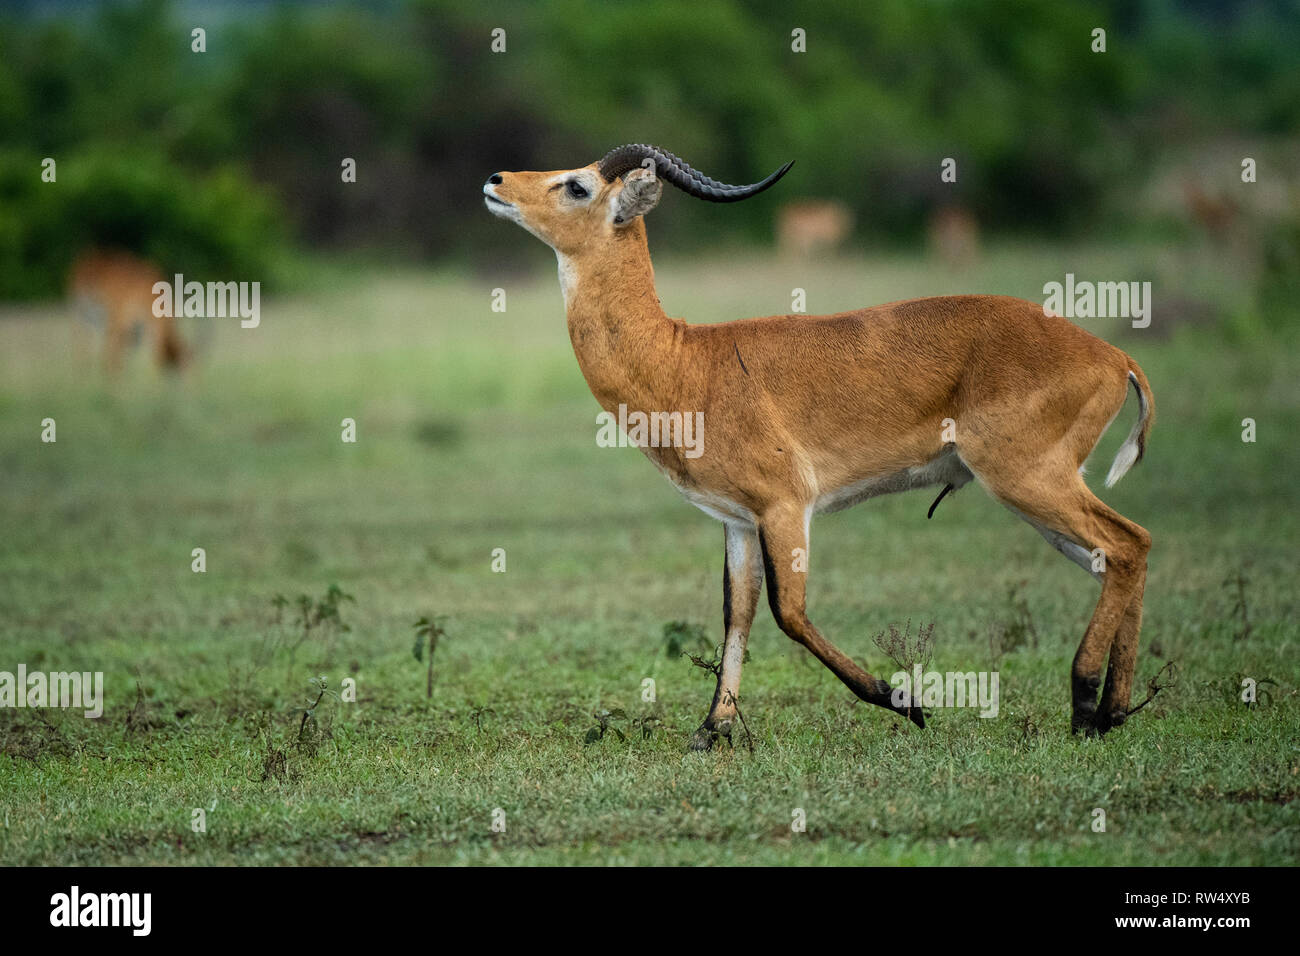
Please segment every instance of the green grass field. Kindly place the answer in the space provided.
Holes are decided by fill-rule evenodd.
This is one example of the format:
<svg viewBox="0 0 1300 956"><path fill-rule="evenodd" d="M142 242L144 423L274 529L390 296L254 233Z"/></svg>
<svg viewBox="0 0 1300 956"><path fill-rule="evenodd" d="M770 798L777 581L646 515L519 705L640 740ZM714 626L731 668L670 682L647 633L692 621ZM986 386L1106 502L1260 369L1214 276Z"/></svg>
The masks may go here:
<svg viewBox="0 0 1300 956"><path fill-rule="evenodd" d="M675 864L1295 864L1300 846L1300 721L1296 570L1299 391L1294 345L1253 333L1246 288L1215 263L1145 247L1102 249L1037 247L1000 248L964 275L903 258L850 259L804 266L739 258L657 264L666 310L698 322L788 311L791 288L807 289L809 312L828 312L923 294L997 291L1042 300L1042 284L1065 276L1156 279L1153 329L1084 323L1134 355L1151 378L1159 414L1146 460L1103 497L1154 534L1135 701L1164 664L1176 661L1178 681L1102 742L1068 735L1068 666L1097 597L1096 585L974 485L948 498L927 522L928 493L885 497L815 522L809 613L827 637L878 674L896 670L872 641L888 624L935 624L935 670L1000 672L1000 715L941 709L921 732L853 695L775 627L762 600L740 698L753 743L689 754L685 741L708 710L713 678L667 647L664 624L683 620L721 641L722 527L683 501L636 450L596 447L596 411L569 348L550 254L538 249L536 278L326 269L308 293L263 300L260 329L219 319L195 374L165 382L138 359L119 383L106 384L72 321L59 307L6 308L0 321L0 669L104 671L106 708L98 721L67 710L0 709L0 864L670 863ZM325 622L305 635L272 599L322 594L334 583L356 599L341 605L346 632ZM1214 300L1229 317L1224 330L1174 325L1173 294ZM445 616L429 700L412 624L422 616ZM1096 488L1133 417L1132 401L1096 453L1089 481ZM355 678L356 702L326 696L304 723L317 674L334 690ZM600 710L624 713L600 740L586 740ZM1244 677L1266 695L1250 710L1239 700ZM42 419L56 419L57 443L41 443ZM340 441L342 419L356 419L357 443ZM507 312L490 310L492 288L507 290ZM206 549L206 573L191 572L192 548ZM494 548L506 549L507 572L492 573ZM1245 417L1257 421L1257 442L1240 439ZM191 829L194 809L205 808L206 833ZM644 679L654 678L657 701L642 701Z"/></svg>

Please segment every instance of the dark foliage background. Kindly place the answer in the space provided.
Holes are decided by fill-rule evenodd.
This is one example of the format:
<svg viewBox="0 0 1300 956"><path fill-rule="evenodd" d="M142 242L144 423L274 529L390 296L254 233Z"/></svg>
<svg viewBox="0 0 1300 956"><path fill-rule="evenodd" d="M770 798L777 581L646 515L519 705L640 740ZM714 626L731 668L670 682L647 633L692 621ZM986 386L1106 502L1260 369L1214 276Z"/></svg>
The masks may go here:
<svg viewBox="0 0 1300 956"><path fill-rule="evenodd" d="M1288 0L1115 0L1111 2L826 0L792 11L781 0L641 0L631 3L417 0L407 3L21 3L0 21L0 296L25 297L55 293L74 249L91 240L138 248L178 270L258 271L272 281L292 252L307 249L472 259L494 248L492 225L481 213L477 187L497 168L546 168L587 163L621 141L659 142L720 179L746 182L795 157L785 197L838 197L859 216L861 242L916 243L938 194L940 158L956 157L960 172L956 193L986 229L1061 236L1098 229L1157 228L1112 203L1169 151L1235 136L1286 138L1300 130L1300 16ZM763 241L769 235L771 208L749 203L710 227L709 241ZM682 249L699 242L701 209L677 202L656 216L656 233ZM44 156L57 158L62 189L48 189L36 173ZM339 174L343 156L358 160L358 183L344 186ZM207 53L190 52L190 29L207 30ZM1091 30L1107 29L1107 53L1091 52ZM507 52L490 54L491 30L506 30ZM790 52L794 27L806 30L808 53ZM1296 251L1286 235L1273 241L1283 262Z"/></svg>

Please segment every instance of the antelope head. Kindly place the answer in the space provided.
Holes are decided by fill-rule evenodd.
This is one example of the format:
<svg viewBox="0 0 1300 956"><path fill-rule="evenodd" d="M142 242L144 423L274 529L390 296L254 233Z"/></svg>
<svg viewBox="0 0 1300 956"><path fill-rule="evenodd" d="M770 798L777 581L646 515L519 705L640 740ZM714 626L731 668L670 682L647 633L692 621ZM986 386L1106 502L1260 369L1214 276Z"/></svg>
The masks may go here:
<svg viewBox="0 0 1300 956"><path fill-rule="evenodd" d="M574 256L593 247L617 241L623 236L640 234L633 226L660 201L664 180L691 196L713 202L735 202L759 194L777 182L794 164L789 162L758 183L742 186L728 185L709 178L669 152L653 146L636 144L617 147L599 161L577 169L543 172L499 172L492 175L482 188L488 210L525 228L563 256Z"/></svg>

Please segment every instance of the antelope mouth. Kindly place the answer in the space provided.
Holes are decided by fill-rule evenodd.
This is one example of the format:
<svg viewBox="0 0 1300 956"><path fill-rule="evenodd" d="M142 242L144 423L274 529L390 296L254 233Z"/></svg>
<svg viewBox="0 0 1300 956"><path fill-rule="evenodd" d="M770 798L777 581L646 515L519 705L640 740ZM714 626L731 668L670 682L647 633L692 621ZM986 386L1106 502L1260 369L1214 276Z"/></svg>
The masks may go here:
<svg viewBox="0 0 1300 956"><path fill-rule="evenodd" d="M485 207L489 213L496 217L515 222L519 222L519 215L518 208L513 204L500 199L484 189L484 195Z"/></svg>

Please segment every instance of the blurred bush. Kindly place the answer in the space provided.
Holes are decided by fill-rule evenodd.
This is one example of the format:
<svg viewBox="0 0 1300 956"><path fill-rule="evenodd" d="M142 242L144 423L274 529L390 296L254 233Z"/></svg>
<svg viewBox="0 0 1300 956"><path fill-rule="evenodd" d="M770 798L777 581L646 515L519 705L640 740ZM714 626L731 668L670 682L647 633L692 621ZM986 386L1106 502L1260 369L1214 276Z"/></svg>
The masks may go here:
<svg viewBox="0 0 1300 956"><path fill-rule="evenodd" d="M1297 315L1300 310L1300 220L1294 219L1278 223L1266 233L1262 245L1262 260L1257 289L1259 316L1271 327L1278 330L1288 328L1295 331Z"/></svg>
<svg viewBox="0 0 1300 956"><path fill-rule="evenodd" d="M285 234L270 193L233 167L197 174L183 170L155 153L104 151L60 155L55 184L40 181L40 158L32 154L0 153L0 298L17 299L60 294L70 265L81 250L94 245L134 251L159 264L165 273L184 272L195 278L249 278L273 288Z"/></svg>

